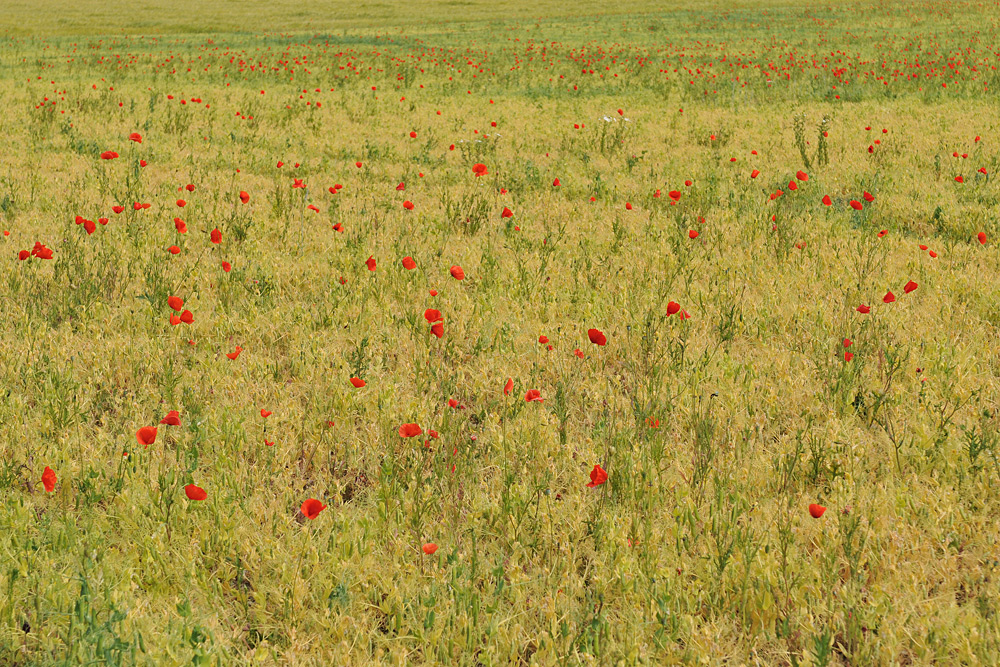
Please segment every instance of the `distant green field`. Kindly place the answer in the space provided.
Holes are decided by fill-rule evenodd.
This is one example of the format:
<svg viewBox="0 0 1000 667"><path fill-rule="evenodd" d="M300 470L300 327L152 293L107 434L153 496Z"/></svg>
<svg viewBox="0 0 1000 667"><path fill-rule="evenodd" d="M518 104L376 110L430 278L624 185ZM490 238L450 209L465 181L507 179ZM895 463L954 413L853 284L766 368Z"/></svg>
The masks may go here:
<svg viewBox="0 0 1000 667"><path fill-rule="evenodd" d="M602 3L370 2L11 2L0 8L0 314L0 665L730 664L735 665L1000 664L1000 291L999 287L1000 6L996 3Z"/></svg>
<svg viewBox="0 0 1000 667"><path fill-rule="evenodd" d="M662 14L662 5L648 0L628 7L590 0L569 4L551 0L515 5L474 0L456 0L441 2L423 0L416 2L323 0L307 3L288 1L230 0L211 3L183 0L168 3L155 0L111 0L104 2L47 1L41 4L24 0L12 0L5 3L5 13L0 18L0 27L15 34L37 36L88 36L108 34L238 33L330 31L351 28L365 30L393 26L417 33L454 21L473 23L484 21L548 24L553 18L575 17L591 19L605 15ZM700 4L685 4L694 11ZM752 10L755 6L748 3L742 6ZM772 0L764 6L776 4Z"/></svg>

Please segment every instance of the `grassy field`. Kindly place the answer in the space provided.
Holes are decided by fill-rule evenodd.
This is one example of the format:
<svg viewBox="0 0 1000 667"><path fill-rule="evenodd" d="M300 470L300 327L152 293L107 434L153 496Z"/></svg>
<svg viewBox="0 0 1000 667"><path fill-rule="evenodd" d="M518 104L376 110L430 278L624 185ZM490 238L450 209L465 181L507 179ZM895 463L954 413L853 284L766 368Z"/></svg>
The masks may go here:
<svg viewBox="0 0 1000 667"><path fill-rule="evenodd" d="M1000 7L998 3L656 3L314 2L11 1L0 11L0 304L0 665L704 664L751 665L987 665L1000 663L1000 282L1000 187Z"/></svg>

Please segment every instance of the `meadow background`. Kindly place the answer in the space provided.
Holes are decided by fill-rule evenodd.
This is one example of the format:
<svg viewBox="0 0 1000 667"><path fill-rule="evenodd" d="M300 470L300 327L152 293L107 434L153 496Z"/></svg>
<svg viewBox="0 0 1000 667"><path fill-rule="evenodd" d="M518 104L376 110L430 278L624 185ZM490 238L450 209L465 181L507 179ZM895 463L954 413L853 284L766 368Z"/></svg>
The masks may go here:
<svg viewBox="0 0 1000 667"><path fill-rule="evenodd" d="M0 17L0 314L0 665L683 664L834 665L996 664L1000 661L998 343L1000 5L995 2L658 3L534 2L5 1ZM308 498L327 505L314 519L301 514ZM419 424L420 436L401 437L401 425ZM598 464L608 479L588 488Z"/></svg>

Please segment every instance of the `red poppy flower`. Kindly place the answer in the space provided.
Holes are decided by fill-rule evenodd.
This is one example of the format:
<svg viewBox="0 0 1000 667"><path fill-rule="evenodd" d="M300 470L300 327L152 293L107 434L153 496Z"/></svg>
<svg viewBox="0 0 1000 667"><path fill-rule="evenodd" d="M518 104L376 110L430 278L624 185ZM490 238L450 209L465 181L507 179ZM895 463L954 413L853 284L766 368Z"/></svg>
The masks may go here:
<svg viewBox="0 0 1000 667"><path fill-rule="evenodd" d="M760 173L758 169L753 169L750 176L753 179L757 178L757 177Z"/></svg>
<svg viewBox="0 0 1000 667"><path fill-rule="evenodd" d="M371 255L365 262L366 266L369 271L374 272L377 266L376 261Z"/></svg>
<svg viewBox="0 0 1000 667"><path fill-rule="evenodd" d="M358 377L352 377L349 382L356 388L361 388L366 386L366 382Z"/></svg>
<svg viewBox="0 0 1000 667"><path fill-rule="evenodd" d="M403 206L406 210L413 210L414 206L412 202L408 200L404 201Z"/></svg>
<svg viewBox="0 0 1000 667"><path fill-rule="evenodd" d="M190 500L197 501L202 501L206 499L207 495L206 491L200 487L193 484L189 484L185 486L185 494Z"/></svg>
<svg viewBox="0 0 1000 667"><path fill-rule="evenodd" d="M894 302L896 299L894 295L891 291L888 291L884 297L883 298L883 302L887 304L890 303Z"/></svg>
<svg viewBox="0 0 1000 667"><path fill-rule="evenodd" d="M119 154L113 151L106 151L100 154L101 159L105 160L109 160L114 159L119 157Z"/></svg>
<svg viewBox="0 0 1000 667"><path fill-rule="evenodd" d="M862 304L856 308L857 312L861 313L862 314L868 314L870 311L870 307L866 305Z"/></svg>
<svg viewBox="0 0 1000 667"><path fill-rule="evenodd" d="M987 237L986 233L982 231L978 233L977 237L980 244L984 244L985 245L987 241Z"/></svg>
<svg viewBox="0 0 1000 667"><path fill-rule="evenodd" d="M327 506L320 501L319 500L310 498L303 502L300 508L301 513L308 519L313 520L317 518L318 516Z"/></svg>
<svg viewBox="0 0 1000 667"><path fill-rule="evenodd" d="M439 338L442 338L444 332L442 323L436 323L431 326L431 330L432 334Z"/></svg>
<svg viewBox="0 0 1000 667"><path fill-rule="evenodd" d="M918 288L918 284L911 280L904 287L904 293L910 293Z"/></svg>
<svg viewBox="0 0 1000 667"><path fill-rule="evenodd" d="M465 276L464 270L458 265L455 265L450 267L450 272L453 277L458 280L464 280Z"/></svg>
<svg viewBox="0 0 1000 667"><path fill-rule="evenodd" d="M487 175L488 171L486 165L481 163L475 163L472 168L473 173L478 177L485 175Z"/></svg>
<svg viewBox="0 0 1000 667"><path fill-rule="evenodd" d="M245 191L240 191L239 196L240 201L245 204L248 203L250 198L248 193Z"/></svg>
<svg viewBox="0 0 1000 667"><path fill-rule="evenodd" d="M592 488L604 484L608 478L608 473L598 464L596 464L590 473L590 481L586 486Z"/></svg>
<svg viewBox="0 0 1000 667"><path fill-rule="evenodd" d="M688 235L691 240L695 239L699 236L699 232L695 230L689 230Z"/></svg>
<svg viewBox="0 0 1000 667"><path fill-rule="evenodd" d="M826 511L826 507L816 504L810 504L808 509L811 516L816 519L820 518Z"/></svg>
<svg viewBox="0 0 1000 667"><path fill-rule="evenodd" d="M30 255L41 259L52 259L53 255L53 251L37 240L30 253Z"/></svg>
<svg viewBox="0 0 1000 667"><path fill-rule="evenodd" d="M553 187L559 187L561 184L559 179L557 177L553 182Z"/></svg>
<svg viewBox="0 0 1000 667"><path fill-rule="evenodd" d="M502 218L509 218L513 216L512 212L508 207L504 207L504 208L501 215Z"/></svg>
<svg viewBox="0 0 1000 667"><path fill-rule="evenodd" d="M868 202L870 203L874 201L874 196L870 193L866 191L863 194L863 198Z"/></svg>
<svg viewBox="0 0 1000 667"><path fill-rule="evenodd" d="M229 359L233 360L237 359L242 351L242 349L240 346L236 346L235 350L230 353L225 354Z"/></svg>
<svg viewBox="0 0 1000 667"><path fill-rule="evenodd" d="M262 408L260 411L261 417L266 418L273 414L272 412Z"/></svg>
<svg viewBox="0 0 1000 667"><path fill-rule="evenodd" d="M597 329L588 329L588 336L590 341L594 344L600 346L606 345L607 339L604 333L603 333Z"/></svg>
<svg viewBox="0 0 1000 667"><path fill-rule="evenodd" d="M668 316L676 313L680 310L680 306L677 302L669 301L667 307L667 312Z"/></svg>
<svg viewBox="0 0 1000 667"><path fill-rule="evenodd" d="M844 355L845 362L849 362L853 359L854 355L852 352L846 351Z"/></svg>
<svg viewBox="0 0 1000 667"><path fill-rule="evenodd" d="M155 442L157 434L157 428L152 426L143 426L136 433L137 441L147 447Z"/></svg>
<svg viewBox="0 0 1000 667"><path fill-rule="evenodd" d="M137 143L142 143L142 138L140 134L136 132L133 133L128 136L130 140Z"/></svg>
<svg viewBox="0 0 1000 667"><path fill-rule="evenodd" d="M176 410L170 410L164 418L160 422L160 424L178 426L182 425L179 416L179 412Z"/></svg>
<svg viewBox="0 0 1000 667"><path fill-rule="evenodd" d="M509 396L512 390L513 386L513 382L512 378L508 378L508 379L504 387L503 392L505 396Z"/></svg>
<svg viewBox="0 0 1000 667"><path fill-rule="evenodd" d="M863 206L860 201L855 200L851 200L850 203L851 208L852 208L859 211L863 210Z"/></svg>
<svg viewBox="0 0 1000 667"><path fill-rule="evenodd" d="M680 192L676 190L671 190L673 191L668 192L668 197L675 202L678 202L681 197L681 192Z"/></svg>
<svg viewBox="0 0 1000 667"><path fill-rule="evenodd" d="M545 400L540 397L540 391L536 389L531 389L526 392L525 397L525 402L542 402Z"/></svg>
<svg viewBox="0 0 1000 667"><path fill-rule="evenodd" d="M179 297L175 296L170 296L167 300L168 306L175 311L179 312L182 308L184 304L184 300Z"/></svg>
<svg viewBox="0 0 1000 667"><path fill-rule="evenodd" d="M174 217L175 228L178 233L187 233L187 229L186 224L183 220L178 217Z"/></svg>
<svg viewBox="0 0 1000 667"><path fill-rule="evenodd" d="M432 323L444 320L441 313L439 310L429 308L425 310L424 316L427 321Z"/></svg>
<svg viewBox="0 0 1000 667"><path fill-rule="evenodd" d="M398 430L399 435L404 438L409 438L421 435L423 432L422 428L417 423L405 423L400 426Z"/></svg>
<svg viewBox="0 0 1000 667"><path fill-rule="evenodd" d="M401 182L396 186L396 190L399 191L404 191L405 189L405 184L402 182Z"/></svg>
<svg viewBox="0 0 1000 667"><path fill-rule="evenodd" d="M230 272L232 267L230 263L226 261L222 261L222 267L225 272Z"/></svg>
<svg viewBox="0 0 1000 667"><path fill-rule="evenodd" d="M220 244L222 239L221 231L217 228L214 228L210 234L211 243L216 244Z"/></svg>
<svg viewBox="0 0 1000 667"><path fill-rule="evenodd" d="M402 263L403 267L407 270L412 270L416 268L416 263L414 259L410 256L403 257Z"/></svg>
<svg viewBox="0 0 1000 667"><path fill-rule="evenodd" d="M181 313L180 318L183 323L190 324L193 322L193 316L192 312L188 310L185 310Z"/></svg>
<svg viewBox="0 0 1000 667"><path fill-rule="evenodd" d="M51 493L54 489L57 479L56 475L52 469L48 466L46 466L43 472L41 479L45 489L45 491Z"/></svg>
<svg viewBox="0 0 1000 667"><path fill-rule="evenodd" d="M177 199L175 204L179 207L183 207L182 208L186 206L186 201L182 199Z"/></svg>
<svg viewBox="0 0 1000 667"><path fill-rule="evenodd" d="M119 214L123 212L124 210L124 206L114 205L116 206L112 206L112 209L114 213Z"/></svg>
<svg viewBox="0 0 1000 667"><path fill-rule="evenodd" d="M801 181L808 181L809 177L805 172L800 170L796 174L796 178Z"/></svg>
<svg viewBox="0 0 1000 667"><path fill-rule="evenodd" d="M423 553L427 555L433 555L437 551L438 547L435 543L425 543L422 548Z"/></svg>
<svg viewBox="0 0 1000 667"><path fill-rule="evenodd" d="M549 340L546 335L540 335L538 339L539 344L546 344L550 341Z"/></svg>

